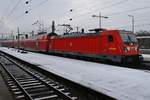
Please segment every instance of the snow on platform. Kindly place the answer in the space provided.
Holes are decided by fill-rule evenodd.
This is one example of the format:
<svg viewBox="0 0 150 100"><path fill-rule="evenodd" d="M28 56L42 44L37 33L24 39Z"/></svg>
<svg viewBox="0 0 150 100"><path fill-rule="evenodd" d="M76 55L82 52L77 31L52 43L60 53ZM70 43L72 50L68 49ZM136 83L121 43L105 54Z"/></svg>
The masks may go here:
<svg viewBox="0 0 150 100"><path fill-rule="evenodd" d="M144 61L146 61L150 62L150 54L142 54L142 55L144 59Z"/></svg>
<svg viewBox="0 0 150 100"><path fill-rule="evenodd" d="M115 66L102 64L77 60L59 57L41 54L28 52L27 54L23 54L19 53L13 49L9 49L0 47L0 50L10 54L28 62L35 64L41 65L42 66L38 66L48 71L56 74L70 80L90 88L102 93L106 94L117 99L122 100L150 100L150 73L138 70L126 68L117 67Z"/></svg>

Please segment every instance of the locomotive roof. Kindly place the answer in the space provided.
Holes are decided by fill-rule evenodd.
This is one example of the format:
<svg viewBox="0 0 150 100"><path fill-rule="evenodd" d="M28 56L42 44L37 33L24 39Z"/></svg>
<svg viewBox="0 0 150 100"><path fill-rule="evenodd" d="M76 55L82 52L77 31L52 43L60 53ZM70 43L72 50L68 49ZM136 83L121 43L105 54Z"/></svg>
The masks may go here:
<svg viewBox="0 0 150 100"><path fill-rule="evenodd" d="M150 36L137 36L138 39L149 39L150 37Z"/></svg>
<svg viewBox="0 0 150 100"><path fill-rule="evenodd" d="M96 28L96 32L95 29L93 29L89 31L93 31L88 33L84 33L78 32L79 33L75 32L69 33L64 33L64 35L57 36L60 38L73 37L71 38L76 37L89 36L96 36L101 34L102 32L107 31L116 31L114 30L109 30L103 29L102 31L102 29L98 31L97 30ZM94 30L95 32L93 32Z"/></svg>
<svg viewBox="0 0 150 100"><path fill-rule="evenodd" d="M93 36L100 35L101 32L97 32L99 33L65 33L65 35L60 35L59 38L74 37L78 37L85 36Z"/></svg>

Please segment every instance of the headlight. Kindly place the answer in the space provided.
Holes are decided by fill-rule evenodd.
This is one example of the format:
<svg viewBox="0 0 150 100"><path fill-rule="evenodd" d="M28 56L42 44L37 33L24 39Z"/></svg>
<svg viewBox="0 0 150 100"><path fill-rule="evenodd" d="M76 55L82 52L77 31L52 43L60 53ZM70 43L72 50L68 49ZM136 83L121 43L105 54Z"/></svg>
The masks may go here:
<svg viewBox="0 0 150 100"><path fill-rule="evenodd" d="M124 50L127 54L128 50L125 46Z"/></svg>
<svg viewBox="0 0 150 100"><path fill-rule="evenodd" d="M138 49L139 48L135 47L135 51L138 51Z"/></svg>
<svg viewBox="0 0 150 100"><path fill-rule="evenodd" d="M132 49L129 47L127 47L127 50L130 51Z"/></svg>

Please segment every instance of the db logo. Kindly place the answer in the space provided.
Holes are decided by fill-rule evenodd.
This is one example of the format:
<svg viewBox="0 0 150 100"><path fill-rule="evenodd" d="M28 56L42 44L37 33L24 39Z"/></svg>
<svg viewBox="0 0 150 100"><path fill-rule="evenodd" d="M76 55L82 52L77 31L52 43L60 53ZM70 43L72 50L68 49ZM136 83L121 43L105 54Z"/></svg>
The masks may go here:
<svg viewBox="0 0 150 100"><path fill-rule="evenodd" d="M68 44L71 46L72 46L72 43Z"/></svg>

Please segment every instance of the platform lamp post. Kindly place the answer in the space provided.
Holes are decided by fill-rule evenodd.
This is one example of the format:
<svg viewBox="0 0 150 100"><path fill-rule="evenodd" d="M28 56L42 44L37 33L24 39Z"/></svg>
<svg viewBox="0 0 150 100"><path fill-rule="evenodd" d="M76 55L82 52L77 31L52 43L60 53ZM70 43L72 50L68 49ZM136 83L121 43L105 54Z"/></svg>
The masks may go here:
<svg viewBox="0 0 150 100"><path fill-rule="evenodd" d="M134 17L133 15L127 15L132 18L132 31L134 35L134 20L135 22Z"/></svg>
<svg viewBox="0 0 150 100"><path fill-rule="evenodd" d="M107 19L110 18L106 16L102 16L101 12L99 12L99 15L92 15L92 17L96 17L99 18L99 26L100 30L102 26L102 22L101 19L103 18Z"/></svg>

